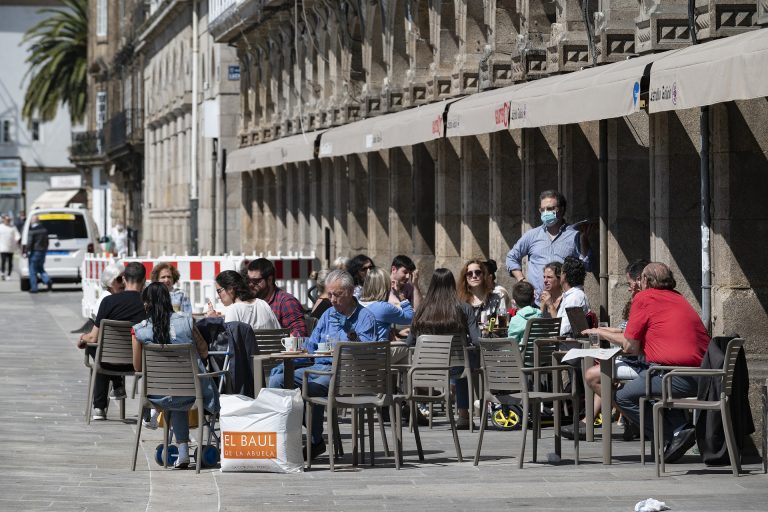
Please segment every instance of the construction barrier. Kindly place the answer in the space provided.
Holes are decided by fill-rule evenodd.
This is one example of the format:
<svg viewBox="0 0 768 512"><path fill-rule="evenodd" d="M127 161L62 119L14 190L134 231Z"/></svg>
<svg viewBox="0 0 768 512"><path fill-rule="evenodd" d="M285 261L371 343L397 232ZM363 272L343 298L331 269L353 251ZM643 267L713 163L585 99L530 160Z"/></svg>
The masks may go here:
<svg viewBox="0 0 768 512"><path fill-rule="evenodd" d="M279 254L266 254L211 256L162 256L154 258L150 256L140 256L116 258L109 254L100 255L87 254L83 262L81 270L83 295L81 312L84 318L95 318L99 303L104 293L100 280L101 274L108 265L115 262L125 265L134 261L142 263L146 269L148 281L154 265L163 262L168 263L177 269L180 275L177 285L189 298L192 305L193 313L203 313L207 308L209 298L215 305L218 300L216 289L215 278L221 271L228 270L238 271L243 260L252 260L263 257L269 259L275 265L277 286L292 294L306 307L312 307L307 291L313 284L309 278L312 271L320 268L320 262L315 257L314 253L307 255L297 253Z"/></svg>

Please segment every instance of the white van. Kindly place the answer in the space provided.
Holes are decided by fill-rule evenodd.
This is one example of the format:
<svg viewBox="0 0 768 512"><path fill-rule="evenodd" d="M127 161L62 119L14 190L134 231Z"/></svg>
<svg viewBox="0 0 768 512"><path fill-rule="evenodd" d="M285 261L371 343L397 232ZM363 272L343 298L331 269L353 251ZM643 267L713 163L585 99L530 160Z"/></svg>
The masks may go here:
<svg viewBox="0 0 768 512"><path fill-rule="evenodd" d="M31 211L23 227L21 242L24 247L27 243L27 239L29 227L32 216L37 216L48 232L49 240L49 245L44 267L54 284L59 283L77 283L81 281L81 266L86 253L92 253L100 250L98 229L87 208L74 205L62 208L42 208ZM21 278L21 291L28 291L30 286L29 279L29 265L27 257L22 257L19 267Z"/></svg>

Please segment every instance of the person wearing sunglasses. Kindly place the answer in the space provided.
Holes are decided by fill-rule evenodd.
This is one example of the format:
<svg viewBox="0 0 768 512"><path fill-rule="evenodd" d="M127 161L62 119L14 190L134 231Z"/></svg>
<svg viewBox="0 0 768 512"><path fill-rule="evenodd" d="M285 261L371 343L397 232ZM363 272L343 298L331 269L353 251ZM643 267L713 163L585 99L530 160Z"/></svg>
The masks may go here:
<svg viewBox="0 0 768 512"><path fill-rule="evenodd" d="M543 273L545 265L553 261L562 262L569 256L580 259L589 272L591 252L589 242L590 222L579 223L578 229L565 221L567 201L563 194L555 190L546 190L540 194L538 211L542 225L529 230L519 239L508 253L506 259L506 266L511 276L520 281L528 280L535 287L536 303L541 304L540 296L544 288ZM527 258L527 277L522 274L522 261Z"/></svg>
<svg viewBox="0 0 768 512"><path fill-rule="evenodd" d="M364 254L359 254L348 261L348 272L353 277L354 283L354 298L359 299L361 295L364 282L369 270L375 266L373 260Z"/></svg>
<svg viewBox="0 0 768 512"><path fill-rule="evenodd" d="M494 285L484 262L478 259L472 259L465 264L460 272L457 287L457 293L460 300L467 303L472 307L473 313L472 321L477 325L485 325L490 318L495 318L500 315L506 319L506 303L503 297L494 291Z"/></svg>
<svg viewBox="0 0 768 512"><path fill-rule="evenodd" d="M249 324L254 331L261 329L281 329L280 325L270 306L264 301L256 297L241 274L233 270L226 270L217 275L215 279L217 296L224 306L224 318L225 322L239 321ZM209 302L208 317L222 316L214 310Z"/></svg>

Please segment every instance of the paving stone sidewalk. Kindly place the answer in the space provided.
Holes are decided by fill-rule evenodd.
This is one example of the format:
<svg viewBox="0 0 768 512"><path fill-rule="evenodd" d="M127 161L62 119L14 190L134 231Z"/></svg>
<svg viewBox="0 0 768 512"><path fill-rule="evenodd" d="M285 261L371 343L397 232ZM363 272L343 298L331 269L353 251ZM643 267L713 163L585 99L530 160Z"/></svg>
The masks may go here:
<svg viewBox="0 0 768 512"><path fill-rule="evenodd" d="M412 435L405 433L406 463L400 472L379 451L376 467L352 468L347 457L333 474L327 470L327 458L322 456L309 472L298 475L227 473L205 468L199 476L192 471L165 470L152 461L154 448L162 438L161 431L144 432L137 471L130 470L137 406L136 400L127 400L127 422L119 421L116 403L110 408L108 421L85 424L83 415L88 375L81 352L75 346L78 335L69 333L84 323L79 315L81 292L74 288L31 296L18 291L18 281L0 282L0 337L3 349L0 376L0 406L5 413L0 428L0 448L6 456L0 469L0 510L174 511L243 510L353 511L357 510L440 511L526 508L533 510L632 510L636 502L651 497L667 502L673 511L768 510L768 478L758 465L745 465L746 474L739 478L732 477L728 468L706 468L689 455L683 464L670 465L668 474L657 480L652 465L639 465L639 442L614 441L614 465L601 465L601 442L581 443L581 466L572 466L573 444L564 441L562 463L547 464L547 453L553 451L552 429L545 429L539 448L539 463L530 462L530 449L523 470L516 469L520 432L487 432L479 468L469 461L457 464L449 429L440 421L432 431L422 429L427 462L418 464ZM464 456L471 460L478 433L460 432ZM346 423L342 434L350 434Z"/></svg>

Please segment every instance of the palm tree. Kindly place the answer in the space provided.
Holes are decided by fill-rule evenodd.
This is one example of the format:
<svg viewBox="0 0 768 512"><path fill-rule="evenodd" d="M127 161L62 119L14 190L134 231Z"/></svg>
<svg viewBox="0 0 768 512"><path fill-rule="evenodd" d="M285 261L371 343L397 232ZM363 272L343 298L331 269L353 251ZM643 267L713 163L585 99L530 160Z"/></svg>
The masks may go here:
<svg viewBox="0 0 768 512"><path fill-rule="evenodd" d="M25 76L32 75L25 94L22 116L28 120L37 116L43 121L50 121L54 119L60 105L67 105L72 123L77 124L83 121L86 110L87 82L87 40L88 32L87 11L87 0L63 0L64 9L52 8L41 9L38 13L50 15L28 30L22 40L22 44L32 42L29 55L26 60L30 67Z"/></svg>

